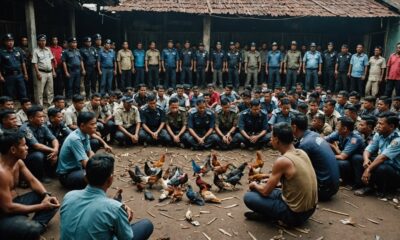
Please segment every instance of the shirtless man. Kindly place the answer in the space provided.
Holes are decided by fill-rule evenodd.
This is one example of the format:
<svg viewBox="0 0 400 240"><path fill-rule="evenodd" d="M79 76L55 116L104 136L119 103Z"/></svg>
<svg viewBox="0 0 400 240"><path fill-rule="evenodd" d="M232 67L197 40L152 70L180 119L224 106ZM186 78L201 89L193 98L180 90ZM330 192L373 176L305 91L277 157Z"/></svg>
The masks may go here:
<svg viewBox="0 0 400 240"><path fill-rule="evenodd" d="M0 231L2 239L30 239L39 239L41 234L46 231L46 226L56 213L60 206L59 201L48 192L46 190L39 180L35 178L25 165L23 159L25 159L28 153L28 148L24 136L16 132L6 132L0 139L0 151L1 155L0 162ZM17 195L16 188L20 176L24 178L33 191L22 195ZM29 219L28 214L35 213L32 219Z"/></svg>

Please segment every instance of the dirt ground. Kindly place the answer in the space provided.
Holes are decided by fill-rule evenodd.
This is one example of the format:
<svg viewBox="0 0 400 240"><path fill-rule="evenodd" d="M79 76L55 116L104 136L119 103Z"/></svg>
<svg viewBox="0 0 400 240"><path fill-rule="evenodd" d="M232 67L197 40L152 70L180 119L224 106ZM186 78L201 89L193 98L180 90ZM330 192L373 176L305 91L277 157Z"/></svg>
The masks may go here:
<svg viewBox="0 0 400 240"><path fill-rule="evenodd" d="M208 203L204 206L189 205L186 196L179 203L169 203L169 199L159 203L160 187L155 187L152 191L157 200L151 201L145 201L143 193L137 191L126 171L130 167L137 164L143 169L145 160L157 160L161 153L169 152L164 168L165 169L170 165L182 166L187 173L192 176L192 169L189 161L193 158L199 163L208 155L209 151L191 151L186 149L155 147L148 147L118 148L114 147L114 151L117 157L115 171L114 184L107 194L111 196L115 193L117 188L123 188L123 200L134 212L136 219L147 218L153 222L155 229L151 239L201 239L208 240L204 233L211 239L240 239L259 240L270 239L279 234L279 227L270 223L250 221L246 220L243 214L247 209L242 201L242 197L248 189L247 178L248 169L241 181L243 185L233 192L216 192L215 185L212 190L220 198L231 198L219 204ZM318 208L310 220L299 229L285 229L283 235L285 239L388 239L400 239L400 232L399 228L400 216L400 210L393 201L383 201L371 196L362 198L353 195L351 191L341 188L339 192L330 202L318 204ZM254 161L256 151L237 150L223 152L218 152L218 159L223 162L231 162L237 165L246 161ZM48 230L44 236L45 239L59 239L59 213L51 222ZM267 172L271 169L271 165L278 154L271 150L264 150L263 156L266 163L263 168L263 172ZM45 187L61 200L66 191L62 189L57 180ZM349 214L356 223L355 226L345 225L339 221L349 217L324 210L326 208ZM194 213L195 219L201 223L196 228L183 219L188 208ZM202 178L212 184L212 173ZM196 190L199 190L191 176L189 182ZM238 206L231 208L223 208L237 203ZM219 230L224 229L230 236L224 234ZM208 225L213 218L217 219Z"/></svg>

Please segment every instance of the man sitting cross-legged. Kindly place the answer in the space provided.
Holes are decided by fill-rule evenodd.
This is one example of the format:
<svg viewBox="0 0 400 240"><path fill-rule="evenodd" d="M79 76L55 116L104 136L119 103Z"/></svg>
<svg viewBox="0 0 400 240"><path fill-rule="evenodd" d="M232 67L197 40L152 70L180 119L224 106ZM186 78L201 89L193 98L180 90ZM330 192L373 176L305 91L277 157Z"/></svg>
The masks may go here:
<svg viewBox="0 0 400 240"><path fill-rule="evenodd" d="M35 178L26 166L23 161L26 157L28 153L28 148L24 137L21 133L15 132L6 132L0 138L0 150L1 154L0 171L0 238L10 240L14 239L18 240L22 239L27 240L33 239L35 240L39 239L41 234L46 231L46 226L56 213L59 206L58 200L46 191L45 187L41 184L39 180ZM23 176L33 191L19 196L16 190L18 183L19 176ZM27 216L32 213L34 213L32 220Z"/></svg>
<svg viewBox="0 0 400 240"><path fill-rule="evenodd" d="M278 150L283 155L278 157L273 166L271 175L266 184L258 184L255 182L250 183L249 188L251 191L246 193L244 197L244 204L254 212L246 212L245 215L248 219L258 220L280 220L285 224L291 226L297 226L302 224L314 213L318 199L317 182L315 173L313 167L309 158L303 150L297 149L293 146L293 132L291 126L287 123L282 122L274 125L272 131L271 143L274 149ZM282 184L282 190L276 188L280 180Z"/></svg>
<svg viewBox="0 0 400 240"><path fill-rule="evenodd" d="M105 154L96 154L87 161L86 168L86 178L89 184L85 189L72 191L66 194L60 210L61 231L60 235L62 240L84 239L87 240L100 240L123 239L143 240L149 238L153 231L153 225L149 220L145 219L139 221L133 224L129 224L133 217L133 213L131 209L122 203L116 200L107 197L106 193L113 183L114 159L112 156Z"/></svg>

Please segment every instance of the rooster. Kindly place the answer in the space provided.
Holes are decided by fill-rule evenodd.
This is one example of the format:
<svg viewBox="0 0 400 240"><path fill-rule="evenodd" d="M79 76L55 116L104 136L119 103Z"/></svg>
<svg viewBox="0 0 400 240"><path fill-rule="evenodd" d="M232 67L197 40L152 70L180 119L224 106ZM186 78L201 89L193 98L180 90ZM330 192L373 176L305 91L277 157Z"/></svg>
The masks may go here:
<svg viewBox="0 0 400 240"><path fill-rule="evenodd" d="M202 179L200 176L197 176L196 181L197 186L201 189L199 190L206 189L208 190L211 189L212 186L203 180Z"/></svg>
<svg viewBox="0 0 400 240"><path fill-rule="evenodd" d="M189 199L190 203L192 203L196 204L200 206L204 206L204 200L199 193L194 191L191 185L188 185L186 193L187 198Z"/></svg>
<svg viewBox="0 0 400 240"><path fill-rule="evenodd" d="M202 166L199 166L193 159L191 160L192 168L194 172L193 176L195 176L197 174L203 174L203 175L209 172L212 168L210 163L210 159L208 158L207 158Z"/></svg>
<svg viewBox="0 0 400 240"><path fill-rule="evenodd" d="M214 167L214 173L218 175L226 173L226 171L227 171L229 167L233 166L233 164L231 163L229 163L225 165L219 165L221 166Z"/></svg>
<svg viewBox="0 0 400 240"><path fill-rule="evenodd" d="M171 203L172 202L176 202L182 200L183 194L182 188L180 187L173 187L173 189L174 189L171 197L172 197Z"/></svg>
<svg viewBox="0 0 400 240"><path fill-rule="evenodd" d="M211 163L213 168L214 166L214 168L218 166L222 166L221 165L217 158L216 153L217 152L212 151L210 155L211 155Z"/></svg>
<svg viewBox="0 0 400 240"><path fill-rule="evenodd" d="M158 161L153 163L153 168L162 168L163 164L164 166L166 156L164 155L166 154L162 154L159 160Z"/></svg>
<svg viewBox="0 0 400 240"><path fill-rule="evenodd" d="M150 167L148 161L146 161L144 167L144 172L147 176L156 175L157 175L158 171L162 170L160 169L162 168Z"/></svg>
<svg viewBox="0 0 400 240"><path fill-rule="evenodd" d="M238 168L234 169L226 175L226 179L228 179L239 174L240 173L244 174L243 173L244 170L248 164L247 162L244 163L242 163Z"/></svg>
<svg viewBox="0 0 400 240"><path fill-rule="evenodd" d="M226 190L233 190L233 185L227 182L225 182L216 174L214 174L214 178L213 182L219 189L219 191Z"/></svg>
<svg viewBox="0 0 400 240"><path fill-rule="evenodd" d="M200 193L204 200L207 202L217 203L221 203L222 202L221 199L217 198L213 193L205 188L203 189L202 189Z"/></svg>
<svg viewBox="0 0 400 240"><path fill-rule="evenodd" d="M262 159L261 151L257 151L256 153L256 157L255 161L249 164L249 165L253 170L256 173L260 173L261 171L262 166L263 168L264 162Z"/></svg>
<svg viewBox="0 0 400 240"><path fill-rule="evenodd" d="M142 179L140 178L144 177L144 174L141 172L139 167L137 166L135 166L133 171L132 169L128 170L128 172L129 174L134 183L138 183L142 182Z"/></svg>

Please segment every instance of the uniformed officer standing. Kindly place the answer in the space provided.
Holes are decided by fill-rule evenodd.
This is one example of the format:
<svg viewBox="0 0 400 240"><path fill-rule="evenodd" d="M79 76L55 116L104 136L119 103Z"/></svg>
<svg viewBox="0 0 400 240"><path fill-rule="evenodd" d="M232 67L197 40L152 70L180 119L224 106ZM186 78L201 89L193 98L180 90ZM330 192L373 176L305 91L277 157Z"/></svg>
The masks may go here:
<svg viewBox="0 0 400 240"><path fill-rule="evenodd" d="M239 88L239 84L240 84L239 80L239 76L241 69L241 65L242 59L240 53L235 47L235 46L234 42L230 42L230 50L227 52L226 57L226 62L225 69L228 73L228 85L232 84L236 92Z"/></svg>
<svg viewBox="0 0 400 240"><path fill-rule="evenodd" d="M206 87L206 72L208 71L209 61L209 55L207 51L206 51L203 43L199 43L199 48L196 52L194 58L194 71L196 75L197 86L204 88Z"/></svg>
<svg viewBox="0 0 400 240"><path fill-rule="evenodd" d="M261 110L261 108L259 100L252 100L250 104L250 109L245 110L241 113L240 113L238 125L239 132L235 134L233 141L234 142L240 143L242 148L247 147L255 147L260 148L264 145L270 140L266 136L268 128L268 123L267 114Z"/></svg>
<svg viewBox="0 0 400 240"><path fill-rule="evenodd" d="M183 84L189 84L191 88L193 85L192 78L193 64L194 52L190 45L190 41L186 41L182 50L180 54L180 59L179 63L181 75L180 83Z"/></svg>
<svg viewBox="0 0 400 240"><path fill-rule="evenodd" d="M331 90L333 93L335 90L335 65L337 61L337 53L334 49L334 46L332 42L329 42L327 48L328 49L324 51L323 56L324 67L323 70L323 83L326 90Z"/></svg>
<svg viewBox="0 0 400 240"><path fill-rule="evenodd" d="M156 49L156 44L153 40L150 44L149 48L146 52L145 63L145 69L147 73L148 71L148 84L147 84L151 89L159 85L159 74L161 70L160 60L160 53L158 49Z"/></svg>
<svg viewBox="0 0 400 240"><path fill-rule="evenodd" d="M116 62L115 53L114 51L110 49L111 40L107 39L105 42L104 47L98 54L98 71L101 76L100 91L101 94L110 93L111 91L113 77L116 76Z"/></svg>
<svg viewBox="0 0 400 240"><path fill-rule="evenodd" d="M208 149L211 148L217 144L218 139L217 135L213 132L215 124L215 117L214 113L210 110L206 108L206 103L203 98L196 101L196 109L191 110L188 116L188 131L184 137L188 147L190 147L194 150Z"/></svg>
<svg viewBox="0 0 400 240"><path fill-rule="evenodd" d="M360 96L364 96L365 90L365 83L367 71L369 63L367 54L364 53L364 48L363 44L358 44L356 48L356 53L352 55L348 72L348 76L350 77L350 85L351 90L356 91L362 95Z"/></svg>
<svg viewBox="0 0 400 240"><path fill-rule="evenodd" d="M25 81L28 81L28 76L24 57L21 51L14 47L14 39L11 34L7 34L3 37L3 41L5 48L0 50L0 81L4 83L4 94L7 96L13 96L18 95L19 99L26 98L27 95Z"/></svg>
<svg viewBox="0 0 400 240"><path fill-rule="evenodd" d="M96 64L98 57L97 50L93 47L91 45L91 38L86 36L83 40L85 46L80 49L80 52L86 73L84 80L85 91L86 95L86 99L89 99L90 95L96 92L97 80L96 76L97 76Z"/></svg>
<svg viewBox="0 0 400 240"><path fill-rule="evenodd" d="M132 75L134 71L134 57L132 52L129 48L128 42L124 41L122 45L122 49L118 51L117 58L118 67L120 76L118 83L118 89L123 92L124 92L126 87L132 87Z"/></svg>
<svg viewBox="0 0 400 240"><path fill-rule="evenodd" d="M167 46L167 48L163 49L161 56L162 69L165 73L164 86L166 88L171 88L169 87L175 88L176 84L176 73L178 72L179 60L179 55L177 50L173 47L174 45L173 41L169 39Z"/></svg>
<svg viewBox="0 0 400 240"><path fill-rule="evenodd" d="M166 119L165 116L165 111L161 107L157 106L156 102L156 98L153 94L148 96L147 100L147 104L140 110L140 115L142 123L142 128L139 133L139 137L141 142L146 146L148 143L153 144L160 144L164 145L164 146L168 144L170 140L169 136L167 132L164 128Z"/></svg>
<svg viewBox="0 0 400 240"><path fill-rule="evenodd" d="M215 126L215 130L218 135L219 139L218 140L218 144L221 149L230 149L236 146L238 144L235 142L233 142L233 138L236 132L237 122L237 117L236 108L232 108L228 99L224 98L221 101L221 108L217 112L216 122Z"/></svg>
<svg viewBox="0 0 400 240"><path fill-rule="evenodd" d="M47 178L54 175L55 165L57 161L59 148L59 143L55 136L53 135L47 127L44 121L45 116L43 112L43 108L40 106L32 106L27 113L29 121L28 123L24 123L19 130L25 137L27 144L29 148L29 154L25 160L25 164L35 177L41 181L47 183L51 180Z"/></svg>
<svg viewBox="0 0 400 240"><path fill-rule="evenodd" d="M245 65L245 69L246 75L247 73L245 87L246 87L251 84L254 89L257 85L258 75L261 69L261 63L260 54L256 49L256 45L253 41L251 44L250 51L247 52L245 57L244 59Z"/></svg>
<svg viewBox="0 0 400 240"><path fill-rule="evenodd" d="M145 56L146 54L144 48L143 50L143 46L142 42L138 42L137 44L137 48L133 51L134 61L134 72L136 73L135 78L135 82L133 83L133 87L135 87L139 84L144 83L145 79L145 68L144 70L145 64Z"/></svg>
<svg viewBox="0 0 400 240"><path fill-rule="evenodd" d="M303 71L305 74L305 91L309 91L314 89L316 84L318 84L318 77L322 74L321 70L323 61L320 53L316 49L316 44L311 42L310 47L310 51L306 52L303 58Z"/></svg>
<svg viewBox="0 0 400 240"><path fill-rule="evenodd" d="M98 33L93 36L94 44L94 49L95 47L97 57L96 62L96 71L95 71L97 83L98 85L98 92L100 89L101 81L101 75L99 73L97 66L98 57L100 52L103 48L102 43L102 36ZM97 91L93 91L96 92L97 92Z"/></svg>
<svg viewBox="0 0 400 240"><path fill-rule="evenodd" d="M266 66L266 60L268 52L267 45L266 43L262 43L262 44L261 48L259 52L260 52L261 69L260 71L259 82L260 84L267 83Z"/></svg>
<svg viewBox="0 0 400 240"><path fill-rule="evenodd" d="M169 109L166 114L166 127L167 131L169 134L170 139L169 141L170 145L177 145L183 148L184 147L183 138L185 132L187 127L187 118L186 111L181 110L179 107L179 102L177 98L171 98L169 101Z"/></svg>
<svg viewBox="0 0 400 240"><path fill-rule="evenodd" d="M351 58L352 54L348 52L348 46L344 43L341 48L341 52L339 53L337 57L337 61L335 67L335 74L337 79L336 82L335 92L338 92L342 90L349 91L350 83L349 85L348 76L348 71L350 63Z"/></svg>
<svg viewBox="0 0 400 240"><path fill-rule="evenodd" d="M297 78L301 71L302 60L301 53L301 52L297 50L297 44L296 40L291 42L291 47L290 49L285 56L283 63L284 74L286 75L286 90L288 91L295 87L295 86L297 82Z"/></svg>
<svg viewBox="0 0 400 240"><path fill-rule="evenodd" d="M217 42L216 45L216 49L212 52L211 57L211 71L213 74L213 85L218 87L217 82L218 80L220 88L224 87L227 85L226 84L223 80L223 69L226 63L226 59L225 52L222 48L221 42Z"/></svg>
<svg viewBox="0 0 400 240"><path fill-rule="evenodd" d="M52 54L50 49L46 45L46 39L47 39L46 35L41 34L37 36L38 46L33 52L32 59L32 63L34 67L34 70L36 74L35 84L35 102L43 106L43 99L44 91L46 91L47 99L49 105L53 100L54 93L53 88L53 79L56 75L53 63L54 63L54 58Z"/></svg>
<svg viewBox="0 0 400 240"><path fill-rule="evenodd" d="M63 66L65 75L67 79L66 84L67 99L71 99L72 96L76 94L80 94L80 90L81 70L83 75L86 74L81 55L77 47L77 39L74 37L72 37L68 40L69 46L68 50L64 51L62 55Z"/></svg>
<svg viewBox="0 0 400 240"><path fill-rule="evenodd" d="M132 105L133 101L131 97L126 96L122 98L123 107L116 110L115 115L115 124L117 128L115 135L115 140L121 145L125 145L123 144L130 145L135 144L139 142L139 133L141 122L140 114L137 107Z"/></svg>
<svg viewBox="0 0 400 240"><path fill-rule="evenodd" d="M275 89L275 87L279 87L281 84L280 74L281 74L282 55L280 51L279 49L278 51L278 45L275 41L272 44L272 51L269 51L267 56L266 59L266 73L268 76L268 87L271 89Z"/></svg>

